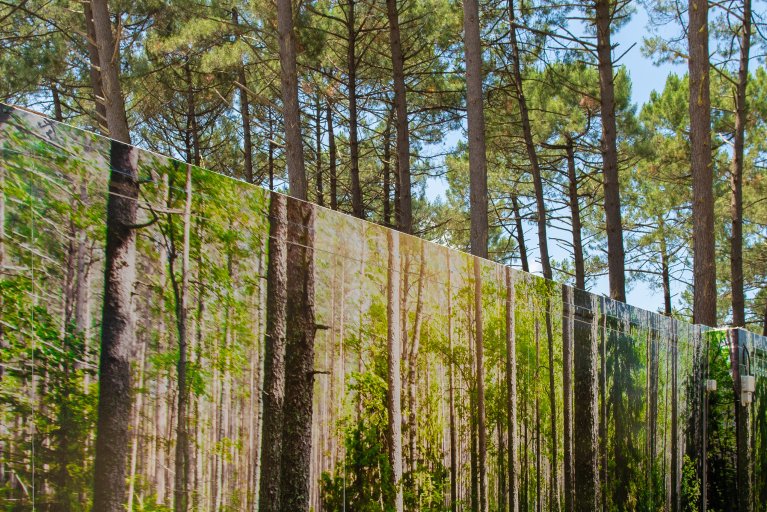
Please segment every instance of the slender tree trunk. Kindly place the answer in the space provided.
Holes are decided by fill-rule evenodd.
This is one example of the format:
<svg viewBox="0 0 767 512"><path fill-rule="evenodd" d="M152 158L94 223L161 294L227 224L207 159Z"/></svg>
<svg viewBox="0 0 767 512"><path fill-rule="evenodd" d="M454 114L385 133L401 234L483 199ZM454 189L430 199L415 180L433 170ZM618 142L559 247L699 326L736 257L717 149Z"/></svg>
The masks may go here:
<svg viewBox="0 0 767 512"><path fill-rule="evenodd" d="M678 377L678 338L676 334L677 326L676 321L672 320L671 325L671 386L672 397L671 398L671 512L680 512L680 488L681 484L680 469L679 420L679 410L678 405L679 397L678 388L679 384Z"/></svg>
<svg viewBox="0 0 767 512"><path fill-rule="evenodd" d="M477 398L478 457L479 471L479 503L481 512L488 512L488 498L487 467L486 459L487 455L487 441L485 404L484 363L484 344L482 296L481 260L476 255L473 259L474 267L474 290L476 361Z"/></svg>
<svg viewBox="0 0 767 512"><path fill-rule="evenodd" d="M356 0L347 0L346 5L347 40L347 55L349 118L350 175L351 182L352 213L360 219L365 217L359 170L358 112L357 97L357 68L356 45L357 34L355 14Z"/></svg>
<svg viewBox="0 0 767 512"><path fill-rule="evenodd" d="M578 179L576 171L573 141L571 137L567 137L566 151L567 157L569 206L571 211L574 262L575 266L575 284L577 288L585 290L585 267L582 238L582 225L580 215L580 211L578 187Z"/></svg>
<svg viewBox="0 0 767 512"><path fill-rule="evenodd" d="M573 342L574 316L573 311L573 292L571 287L563 285L562 290L563 301L562 334L563 382L563 417L564 451L564 487L565 511L574 511L574 472L572 451L573 447L572 432L573 422L572 418L573 398L572 376L573 354L572 346Z"/></svg>
<svg viewBox="0 0 767 512"><path fill-rule="evenodd" d="M391 127L394 109L390 109L383 135L383 155L382 162L383 184L383 221L385 226L391 227L391 149Z"/></svg>
<svg viewBox="0 0 767 512"><path fill-rule="evenodd" d="M476 256L486 258L488 254L488 202L485 135L485 122L483 106L482 73L482 53L480 35L479 4L478 0L464 0L463 4L466 72L468 135L470 185L470 205L471 227L470 239L471 253Z"/></svg>
<svg viewBox="0 0 767 512"><path fill-rule="evenodd" d="M749 73L748 69L751 37L751 0L743 0L743 5L738 78L735 94L736 111L735 116L733 153L731 169L731 239L730 263L732 296L732 325L738 327L745 327L745 303L743 277L743 239L742 226L743 208L742 187L744 159L745 129L748 115L747 92Z"/></svg>
<svg viewBox="0 0 767 512"><path fill-rule="evenodd" d="M613 1L609 0L595 0L598 68L599 74L602 132L601 145L603 164L604 203L608 248L608 265L610 297L621 302L626 302L625 279L625 259L621 213L617 145L617 130L616 126L614 80L611 38Z"/></svg>
<svg viewBox="0 0 767 512"><path fill-rule="evenodd" d="M446 248L445 252L446 256L447 280L447 320L448 324L447 329L449 358L448 362L449 400L449 425L450 447L450 502L451 512L457 512L458 502L457 473L458 472L455 406L454 348L453 339L453 323L452 292L451 279L452 273L450 261L450 250Z"/></svg>
<svg viewBox="0 0 767 512"><path fill-rule="evenodd" d="M716 281L713 170L711 147L711 128L709 66L708 2L704 0L689 0L688 15L689 60L688 58L690 101L690 142L693 197L692 215L693 221L693 322L710 326L716 325Z"/></svg>
<svg viewBox="0 0 767 512"><path fill-rule="evenodd" d="M392 467L393 485L395 490L394 502L389 505L397 512L403 512L402 465L402 434L401 429L402 423L401 400L402 389L401 380L401 355L400 310L399 306L400 290L400 274L399 235L389 229L387 233L388 241L388 272L387 295L387 351L388 363L387 378L388 434L389 456Z"/></svg>
<svg viewBox="0 0 767 512"><path fill-rule="evenodd" d="M268 176L269 190L274 192L274 180L275 174L274 157L276 145L274 141L275 137L274 124L271 108L269 108L267 116L268 118L268 154L267 158Z"/></svg>
<svg viewBox="0 0 767 512"><path fill-rule="evenodd" d="M242 122L243 136L244 177L248 183L254 183L253 160L252 162L253 148L251 129L250 107L247 89L247 80L246 71L244 63L240 62L237 69L238 75L238 82L237 86L239 95L240 109L240 113ZM235 28L239 28L238 12L236 8L232 8L232 22Z"/></svg>
<svg viewBox="0 0 767 512"><path fill-rule="evenodd" d="M260 465L259 510L263 512L280 512L280 465L282 450L282 425L285 385L285 344L287 324L286 312L287 292L287 197L271 192L270 213L270 229L267 277L266 331L264 359L263 416L260 456Z"/></svg>
<svg viewBox="0 0 767 512"><path fill-rule="evenodd" d="M529 272L529 266L526 245L518 200L517 196L514 193L511 197L513 213L515 218L515 234L518 245L521 263L523 271Z"/></svg>
<svg viewBox="0 0 767 512"><path fill-rule="evenodd" d="M398 172L400 185L399 222L398 228L403 232L412 233L412 212L409 133L404 66L405 57L402 50L397 0L386 0L387 12L389 23L389 30L393 75L394 99L396 114L396 145Z"/></svg>
<svg viewBox="0 0 767 512"><path fill-rule="evenodd" d="M513 76L518 105L520 110L521 121L526 150L530 163L530 169L532 174L536 200L539 247L541 258L542 271L545 278L552 279L552 273L548 249L547 232L547 217L543 186L542 175L533 138L527 103L524 93L519 46L517 41L515 13L513 0L508 0L508 13L511 27L509 35L512 49Z"/></svg>
<svg viewBox="0 0 767 512"><path fill-rule="evenodd" d="M334 132L333 113L332 103L328 99L326 116L327 120L328 142L329 164L330 208L334 211L338 209L337 198L337 154L335 136Z"/></svg>
<svg viewBox="0 0 767 512"><path fill-rule="evenodd" d="M550 405L550 415L551 469L549 490L550 490L549 502L551 510L558 511L560 498L558 486L559 479L558 476L559 459L558 454L558 430L556 393L554 343L551 313L551 299L547 290L547 295L545 301L545 324L548 346L549 399Z"/></svg>
<svg viewBox="0 0 767 512"><path fill-rule="evenodd" d="M314 339L316 330L314 296L314 204L291 200L288 209L288 235L287 258L288 271L286 316L291 320L287 323L285 362L285 396L283 414L281 467L280 471L281 487L280 504L282 512L307 510L309 506L312 413L314 378Z"/></svg>
<svg viewBox="0 0 767 512"><path fill-rule="evenodd" d="M599 471L599 357L598 353L599 327L599 304L595 296L581 290L569 290L573 297L573 309L568 311L568 320L572 333L574 361L574 394L577 399L574 414L574 466L576 470L574 476L575 511L590 512L600 510L601 502Z"/></svg>
<svg viewBox="0 0 767 512"><path fill-rule="evenodd" d="M514 277L510 267L505 267L506 295L506 315L505 319L506 325L506 388L507 396L506 411L508 424L507 429L508 459L508 500L510 512L519 512L519 475L517 429L518 420L517 415L517 373L516 348L515 299Z"/></svg>
<svg viewBox="0 0 767 512"><path fill-rule="evenodd" d="M419 274L418 278L416 307L412 338L409 352L407 356L408 376L408 410L409 418L408 441L409 447L408 451L410 471L414 472L417 467L417 451L416 442L418 426L417 421L417 367L423 318L423 293L425 266L425 240L420 240Z"/></svg>
<svg viewBox="0 0 767 512"><path fill-rule="evenodd" d="M315 127L316 149L316 174L315 178L317 203L320 206L324 206L323 176L322 161L322 113L321 98L319 93L317 93L315 99Z"/></svg>
<svg viewBox="0 0 767 512"><path fill-rule="evenodd" d="M286 155L290 193L294 197L303 200L308 200L308 187L305 168L302 141L300 117L300 107L298 97L298 81L296 65L296 49L293 25L292 0L276 0L280 63L281 72L280 76L283 105L283 117L285 133Z"/></svg>
<svg viewBox="0 0 767 512"><path fill-rule="evenodd" d="M174 292L175 302L179 354L177 362L178 396L176 427L176 440L174 482L174 512L185 512L188 508L190 467L189 462L188 420L187 413L189 389L187 384L188 312L187 298L189 285L189 265L191 218L192 186L192 165L187 163L185 191L185 203L183 217L183 245L181 257L181 282L176 278L174 264L178 256L173 239L173 229L172 214L169 213L170 261L170 270L169 274Z"/></svg>
<svg viewBox="0 0 767 512"><path fill-rule="evenodd" d="M664 301L664 312L665 316L671 317L673 313L672 306L670 283L670 264L666 238L665 223L663 216L659 214L658 218L660 241L661 273Z"/></svg>
<svg viewBox="0 0 767 512"><path fill-rule="evenodd" d="M539 391L540 387L540 329L539 322L536 318L534 331L535 345L535 369L534 373L535 391L535 445L536 459L535 464L536 486L536 512L542 512L542 495L541 490L542 470L541 431L540 404L540 395Z"/></svg>

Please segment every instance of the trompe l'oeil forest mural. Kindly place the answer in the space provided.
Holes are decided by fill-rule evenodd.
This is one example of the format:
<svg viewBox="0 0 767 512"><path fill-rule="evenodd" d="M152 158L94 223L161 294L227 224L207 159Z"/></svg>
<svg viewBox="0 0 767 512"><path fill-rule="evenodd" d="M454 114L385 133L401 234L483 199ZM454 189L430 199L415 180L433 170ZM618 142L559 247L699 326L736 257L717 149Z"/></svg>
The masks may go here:
<svg viewBox="0 0 767 512"><path fill-rule="evenodd" d="M707 330L524 273L19 111L6 108L0 121L0 185L2 189L0 247L0 508L7 510L80 511L117 501L130 511L620 511L767 510L767 341L740 330Z"/></svg>

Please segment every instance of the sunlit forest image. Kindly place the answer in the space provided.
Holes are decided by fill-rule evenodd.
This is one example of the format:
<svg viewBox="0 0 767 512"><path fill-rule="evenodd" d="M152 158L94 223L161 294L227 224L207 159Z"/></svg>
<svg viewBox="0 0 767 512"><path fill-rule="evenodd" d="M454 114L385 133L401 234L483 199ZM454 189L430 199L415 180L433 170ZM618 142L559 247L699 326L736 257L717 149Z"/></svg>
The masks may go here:
<svg viewBox="0 0 767 512"><path fill-rule="evenodd" d="M767 378L756 378L756 390L746 404L734 375L765 375L767 339L745 331L708 329L637 308L276 193L16 109L5 109L0 120L2 215L0 334L0 508L7 510L95 511L98 499L123 499L127 510L502 511L606 510L615 511L765 510L767 506ZM112 224L118 201L128 201L117 224Z"/></svg>

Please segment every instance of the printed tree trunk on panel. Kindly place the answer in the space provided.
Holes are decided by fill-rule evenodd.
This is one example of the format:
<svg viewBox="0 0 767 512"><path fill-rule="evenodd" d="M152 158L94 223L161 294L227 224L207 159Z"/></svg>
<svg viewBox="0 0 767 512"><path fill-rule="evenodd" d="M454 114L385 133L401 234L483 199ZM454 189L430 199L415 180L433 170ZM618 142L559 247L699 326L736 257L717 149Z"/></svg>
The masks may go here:
<svg viewBox="0 0 767 512"><path fill-rule="evenodd" d="M403 512L402 465L402 451L401 374L400 311L399 303L400 297L400 274L399 234L389 229L387 233L388 253L387 293L387 380L388 434L389 454L394 490L393 502L388 505L397 512Z"/></svg>
<svg viewBox="0 0 767 512"><path fill-rule="evenodd" d="M280 512L280 470L282 447L282 424L285 387L285 374L287 278L288 273L287 258L287 198L281 194L271 193L269 214L270 218L267 277L266 328L264 360L263 415L260 471L259 510L266 512Z"/></svg>
<svg viewBox="0 0 767 512"><path fill-rule="evenodd" d="M480 512L484 512L488 510L487 455L487 441L486 428L484 368L484 335L482 301L482 289L481 260L476 255L473 259L474 277L474 307L476 363L477 413L476 427L478 431L478 464L479 508Z"/></svg>
<svg viewBox="0 0 767 512"><path fill-rule="evenodd" d="M188 509L190 464L189 463L190 451L188 425L188 413L189 391L187 382L188 360L188 319L189 309L188 304L190 244L191 230L192 174L192 164L186 164L185 193L182 226L181 254L180 255L174 224L172 208L172 193L170 193L167 208L167 230L165 234L168 254L169 276L173 292L178 340L177 380L176 440L174 478L174 512L184 512ZM176 261L181 258L180 276L176 272ZM174 184L171 179L170 185L173 190Z"/></svg>
<svg viewBox="0 0 767 512"><path fill-rule="evenodd" d="M280 474L280 507L283 512L309 509L311 436L314 378L314 340L316 328L314 298L314 205L290 198L288 203L287 288L286 316L290 319L286 328L285 379L285 391L282 432L282 448Z"/></svg>
<svg viewBox="0 0 767 512"><path fill-rule="evenodd" d="M595 296L578 289L570 289L567 294L572 297L572 307L567 306L568 322L565 328L571 331L574 358L573 373L573 393L576 398L573 419L573 464L576 469L574 477L574 510L580 512L592 512L600 509L601 501L599 470L599 367L598 342L600 338L599 327L599 305Z"/></svg>
<svg viewBox="0 0 767 512"><path fill-rule="evenodd" d="M407 378L408 406L408 468L412 475L417 471L417 432L418 428L417 407L417 364L420 347L423 321L423 305L425 261L425 242L421 239L419 243L420 248L418 282L417 289L416 306L412 337L410 341L407 357L407 364L408 374Z"/></svg>
<svg viewBox="0 0 767 512"><path fill-rule="evenodd" d="M741 400L741 377L743 370L747 368L745 358L745 340L738 330L732 330L728 332L730 345L730 357L735 399L735 410L736 466L737 504L738 512L752 512L751 457L749 450L749 424L751 420L749 416L749 407L743 404Z"/></svg>
<svg viewBox="0 0 767 512"><path fill-rule="evenodd" d="M510 512L519 512L519 475L517 425L518 420L517 411L518 404L517 397L517 371L516 348L515 311L515 293L514 278L510 267L505 267L506 302L505 307L506 361L506 391L507 395L506 410L508 423L507 427L508 461L508 503Z"/></svg>
<svg viewBox="0 0 767 512"><path fill-rule="evenodd" d="M569 511L574 509L574 499L573 490L574 481L572 453L572 409L573 405L572 372L573 356L572 343L574 318L572 288L563 284L562 288L563 304L562 326L563 386L563 410L564 464L564 488L565 510Z"/></svg>

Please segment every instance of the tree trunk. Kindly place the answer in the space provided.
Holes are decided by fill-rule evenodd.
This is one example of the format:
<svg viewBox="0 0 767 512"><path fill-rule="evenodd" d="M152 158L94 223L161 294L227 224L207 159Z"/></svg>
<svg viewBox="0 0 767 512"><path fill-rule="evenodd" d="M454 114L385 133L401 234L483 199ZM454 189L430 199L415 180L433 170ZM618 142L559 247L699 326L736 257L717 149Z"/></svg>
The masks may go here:
<svg viewBox="0 0 767 512"><path fill-rule="evenodd" d="M467 115L470 182L470 205L471 227L470 239L471 253L476 256L486 258L488 254L488 202L485 133L485 123L483 105L482 72L482 52L480 36L479 7L478 0L463 0L467 100Z"/></svg>
<svg viewBox="0 0 767 512"><path fill-rule="evenodd" d="M559 511L558 468L558 444L556 392L555 372L554 343L551 313L551 300L548 289L545 301L545 323L548 346L549 399L550 405L550 431L551 453L550 495L549 498L550 509L554 511Z"/></svg>
<svg viewBox="0 0 767 512"><path fill-rule="evenodd" d="M402 423L401 400L402 389L401 378L400 310L399 306L400 290L400 271L399 235L390 229L387 233L388 241L388 272L387 295L387 348L388 362L387 379L388 433L389 457L392 468L393 484L395 491L394 502L388 505L397 512L402 512L404 507L403 502L402 475L402 436L401 427Z"/></svg>
<svg viewBox="0 0 767 512"><path fill-rule="evenodd" d="M399 223L398 228L405 233L412 233L412 204L411 193L410 152L409 132L404 67L404 57L401 44L398 9L396 0L386 0L389 29L393 75L394 101L396 113L396 145L398 172L400 188L399 215Z"/></svg>
<svg viewBox="0 0 767 512"><path fill-rule="evenodd" d="M610 297L621 302L626 302L625 279L625 260L620 201L615 104L614 81L611 39L611 31L613 2L609 0L595 0L598 68L599 74L602 131L601 144L603 167L604 204L608 247L608 265Z"/></svg>
<svg viewBox="0 0 767 512"><path fill-rule="evenodd" d="M536 319L534 328L535 348L535 369L534 373L535 391L535 445L536 459L535 463L536 485L536 512L542 512L542 497L541 488L542 470L541 435L540 406L540 394L538 391L540 387L540 330L538 318Z"/></svg>
<svg viewBox="0 0 767 512"><path fill-rule="evenodd" d="M573 289L563 284L562 289L563 304L562 331L563 383L563 426L564 448L564 487L565 511L574 511L574 478L572 452L573 447L572 434L573 421L572 417L573 397L572 378L573 352L572 348L574 323Z"/></svg>
<svg viewBox="0 0 767 512"><path fill-rule="evenodd" d="M510 512L519 512L519 473L517 431L517 378L516 345L515 302L515 293L514 278L510 267L505 267L506 303L506 315L505 319L506 325L506 388L507 396L506 411L508 424L507 429L508 459L508 500Z"/></svg>
<svg viewBox="0 0 767 512"><path fill-rule="evenodd" d="M390 108L383 134L383 155L382 162L383 184L383 222L386 227L392 227L391 220L391 127L394 110Z"/></svg>
<svg viewBox="0 0 767 512"><path fill-rule="evenodd" d="M365 217L360 179L359 168L358 117L357 92L357 73L356 43L357 33L355 15L356 0L347 0L346 20L347 24L347 55L349 118L349 131L350 165L352 208L353 215L361 219Z"/></svg>
<svg viewBox="0 0 767 512"><path fill-rule="evenodd" d="M447 320L448 324L447 328L449 357L448 361L449 403L449 425L450 447L450 502L451 512L456 512L458 505L457 472L458 470L455 407L454 346L453 342L452 295L451 277L452 273L450 262L450 250L446 248L445 252L446 256L447 282Z"/></svg>
<svg viewBox="0 0 767 512"><path fill-rule="evenodd" d="M99 377L100 381L94 471L94 494L92 510L100 512L122 512L126 499L126 470L130 437L129 429L132 385L130 357L135 341L135 322L132 303L132 296L136 272L136 222L139 191L138 170L138 151L131 146L124 101L120 87L118 49L113 35L107 0L93 0L91 4L105 103L106 125L111 139L109 193L107 204L104 291Z"/></svg>
<svg viewBox="0 0 767 512"><path fill-rule="evenodd" d="M283 117L285 133L286 153L290 194L295 197L304 201L308 199L308 187L305 170L300 119L300 107L298 97L298 85L295 38L293 24L292 0L276 0L280 63L281 71L280 75L283 106Z"/></svg>
<svg viewBox="0 0 767 512"><path fill-rule="evenodd" d="M479 500L480 512L488 512L488 503L487 466L486 461L487 453L485 399L484 370L484 343L482 297L481 261L476 255L473 259L474 267L474 302L476 358L477 406L478 452Z"/></svg>
<svg viewBox="0 0 767 512"><path fill-rule="evenodd" d="M100 134L108 136L109 130L107 126L105 101L98 48L92 9L91 0L83 2L88 54L90 62L89 67L89 73L95 110L95 120Z"/></svg>
<svg viewBox="0 0 767 512"><path fill-rule="evenodd" d="M267 110L268 126L268 153L267 160L268 176L269 190L274 192L274 179L275 175L274 168L274 156L276 145L274 141L275 137L274 124L271 107Z"/></svg>
<svg viewBox="0 0 767 512"><path fill-rule="evenodd" d="M704 0L689 0L689 22L688 27L689 49L690 132L690 141L693 202L692 210L693 228L693 322L710 326L716 325L716 284L713 170L711 148L711 130L709 66L708 3Z"/></svg>
<svg viewBox="0 0 767 512"><path fill-rule="evenodd" d="M664 314L669 317L673 315L672 306L670 284L670 268L669 257L666 238L665 223L663 216L659 215L658 219L660 240L661 272L662 285L664 297Z"/></svg>
<svg viewBox="0 0 767 512"><path fill-rule="evenodd" d="M568 177L568 185L569 204L571 212L574 263L575 267L575 286L580 289L585 290L585 267L582 238L582 227L580 215L580 210L578 188L578 178L576 173L574 149L572 138L568 136L566 146Z"/></svg>
<svg viewBox="0 0 767 512"><path fill-rule="evenodd" d="M574 414L573 442L574 446L574 466L577 470L574 476L575 512L592 512L600 510L599 449L599 399L598 395L599 375L599 360L597 343L599 339L599 305L595 296L581 290L569 290L573 298L573 308L568 310L568 322L572 332L574 363L574 395L577 399Z"/></svg>
<svg viewBox="0 0 767 512"><path fill-rule="evenodd" d="M420 240L419 274L418 278L416 307L412 338L409 352L407 356L408 376L408 412L409 416L408 445L409 468L411 472L415 471L417 466L416 445L417 432L418 428L417 423L417 363L420 346L423 317L423 293L425 266L425 240Z"/></svg>
<svg viewBox="0 0 767 512"><path fill-rule="evenodd" d="M108 205L105 260L104 295L99 373L99 396L96 444L93 512L124 512L126 484L126 470L130 440L129 424L130 420L132 384L130 355L135 343L135 323L132 301L133 288L136 277L136 230L132 227L136 224L139 189L138 178L138 149L114 140L110 150L110 175Z"/></svg>
<svg viewBox="0 0 767 512"><path fill-rule="evenodd" d="M547 216L541 171L533 139L527 103L524 93L519 47L517 42L515 13L513 0L508 0L508 13L511 27L509 35L512 49L513 75L514 83L521 119L522 128L527 154L530 161L530 169L532 174L536 200L539 247L543 274L546 279L553 279L548 250L547 233Z"/></svg>
<svg viewBox="0 0 767 512"><path fill-rule="evenodd" d="M680 468L679 423L679 410L678 406L679 396L678 388L679 384L678 379L678 349L677 324L673 319L671 322L671 340L670 347L672 360L671 365L671 390L672 394L671 401L671 512L680 512L680 488L681 482Z"/></svg>
<svg viewBox="0 0 767 512"><path fill-rule="evenodd" d="M316 328L314 298L314 204L291 200L288 206L287 285L287 297L286 316L291 320L287 324L285 362L285 394L282 431L282 448L280 478L281 483L280 504L282 512L307 510L309 506L312 414L314 377L314 338Z"/></svg>
<svg viewBox="0 0 767 512"><path fill-rule="evenodd" d="M280 512L280 465L282 449L282 424L285 387L285 344L287 324L286 312L287 292L287 198L281 194L271 193L270 210L270 229L267 277L266 330L264 360L262 443L260 451L260 467L259 510L265 512Z"/></svg>
<svg viewBox="0 0 767 512"><path fill-rule="evenodd" d="M522 271L529 272L529 266L526 245L518 201L516 194L513 194L511 197L513 214L515 219L515 235L517 240L519 251L522 268Z"/></svg>
<svg viewBox="0 0 767 512"><path fill-rule="evenodd" d="M322 117L321 98L319 93L316 93L315 102L316 107L315 114L316 160L316 174L315 179L317 204L320 206L324 206L323 176L322 167Z"/></svg>
<svg viewBox="0 0 767 512"><path fill-rule="evenodd" d="M742 182L743 176L745 132L748 114L747 95L749 57L751 36L751 0L743 0L743 5L738 78L735 94L736 111L735 118L733 152L730 183L732 196L731 201L731 239L730 263L732 296L732 325L738 327L745 327L745 304L743 274L743 235L742 231L743 213Z"/></svg>
<svg viewBox="0 0 767 512"><path fill-rule="evenodd" d="M327 118L328 142L329 160L329 175L330 197L330 208L334 211L338 209L337 200L337 154L334 130L333 117L333 110L331 101L328 99L326 116Z"/></svg>
<svg viewBox="0 0 767 512"><path fill-rule="evenodd" d="M252 162L253 147L251 129L250 108L247 87L247 80L246 71L244 63L240 62L238 65L238 87L240 106L240 113L242 121L243 135L244 176L247 183L254 183L253 160ZM238 9L232 8L232 23L235 28L239 29Z"/></svg>
<svg viewBox="0 0 767 512"><path fill-rule="evenodd" d="M188 508L189 486L189 449L187 408L189 391L187 383L188 313L187 299L189 284L189 265L192 191L192 165L187 163L185 191L185 203L183 217L183 245L181 257L181 281L176 277L174 265L178 256L173 237L173 230L172 213L168 213L169 221L169 234L170 270L169 274L174 292L179 352L177 363L178 388L177 393L178 400L176 426L176 440L174 478L174 512L185 512Z"/></svg>

